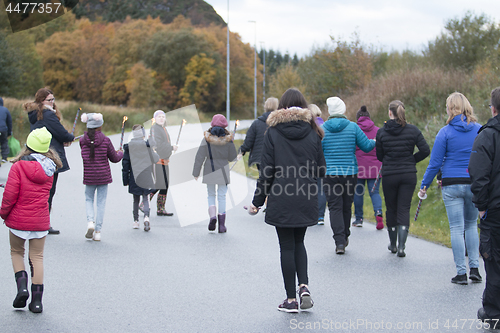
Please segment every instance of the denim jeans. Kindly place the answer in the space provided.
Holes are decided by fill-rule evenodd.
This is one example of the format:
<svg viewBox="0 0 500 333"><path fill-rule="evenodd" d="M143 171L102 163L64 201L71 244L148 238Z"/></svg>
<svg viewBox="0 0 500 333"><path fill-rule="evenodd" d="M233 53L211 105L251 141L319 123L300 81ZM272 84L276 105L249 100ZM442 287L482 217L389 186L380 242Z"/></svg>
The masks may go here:
<svg viewBox="0 0 500 333"><path fill-rule="evenodd" d="M228 189L227 185L215 184L207 184L208 198L208 205L211 206L215 206L216 199L216 195L217 195L218 203L218 214L225 214L226 212L226 197L227 189ZM216 185L217 187L217 193L216 190Z"/></svg>
<svg viewBox="0 0 500 333"><path fill-rule="evenodd" d="M96 222L95 231L100 232L102 225L104 216L107 194L108 184L104 185L86 185L85 191L86 201L86 206L87 222L91 221ZM94 197L97 190L96 203L97 209L97 213L94 220Z"/></svg>
<svg viewBox="0 0 500 333"><path fill-rule="evenodd" d="M376 216L382 213L382 201L381 197L379 193L380 181L377 184L373 192L371 192L376 179L360 179L358 178L354 193L354 197L355 215L356 219L363 219L363 206L365 189L369 194L371 199L375 217ZM364 185L366 181L366 186Z"/></svg>
<svg viewBox="0 0 500 333"><path fill-rule="evenodd" d="M478 211L472 201L472 194L469 184L456 184L442 187L442 195L448 217L450 229L450 234L452 249L458 275L462 275L466 273L465 248L467 248L469 263L469 268L478 268L479 264L479 241L477 229L477 225ZM464 231L465 233L465 243L464 240Z"/></svg>

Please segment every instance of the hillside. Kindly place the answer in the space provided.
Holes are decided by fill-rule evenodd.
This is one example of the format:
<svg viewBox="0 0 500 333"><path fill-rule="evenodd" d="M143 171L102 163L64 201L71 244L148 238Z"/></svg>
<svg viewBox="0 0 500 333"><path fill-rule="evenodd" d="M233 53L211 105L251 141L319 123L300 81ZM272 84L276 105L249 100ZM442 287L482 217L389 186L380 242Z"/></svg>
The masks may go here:
<svg viewBox="0 0 500 333"><path fill-rule="evenodd" d="M123 21L128 16L134 19L138 19L145 18L149 15L154 18L159 17L163 23L171 23L176 16L181 15L190 19L193 25L209 26L212 23L225 26L225 22L215 11L212 6L202 0L80 0L78 6L72 10L77 18L86 17L93 21L100 17L106 22Z"/></svg>

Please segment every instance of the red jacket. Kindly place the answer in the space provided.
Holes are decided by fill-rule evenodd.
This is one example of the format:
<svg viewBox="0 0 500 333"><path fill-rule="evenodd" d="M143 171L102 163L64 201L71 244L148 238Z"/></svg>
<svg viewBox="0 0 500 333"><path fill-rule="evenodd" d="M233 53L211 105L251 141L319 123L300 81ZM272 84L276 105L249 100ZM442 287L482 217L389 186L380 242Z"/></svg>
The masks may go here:
<svg viewBox="0 0 500 333"><path fill-rule="evenodd" d="M0 210L0 215L5 221L7 227L18 230L33 231L47 231L50 227L50 218L48 206L48 200L53 180L53 176L47 176L39 161L28 161L22 160L13 164L10 170L4 193Z"/></svg>

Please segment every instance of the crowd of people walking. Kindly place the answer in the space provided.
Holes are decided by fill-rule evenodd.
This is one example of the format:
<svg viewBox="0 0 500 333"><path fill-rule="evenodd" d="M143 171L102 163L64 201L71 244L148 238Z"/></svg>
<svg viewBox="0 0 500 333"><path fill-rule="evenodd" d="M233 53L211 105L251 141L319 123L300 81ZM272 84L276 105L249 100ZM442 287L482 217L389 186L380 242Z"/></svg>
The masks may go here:
<svg viewBox="0 0 500 333"><path fill-rule="evenodd" d="M387 119L381 128L376 126L367 107L363 105L356 114L356 122L348 120L346 103L338 96L326 99L327 120L318 105L308 104L300 90L291 87L279 99L272 97L266 101L264 114L253 122L238 152L234 143L234 135L227 130L228 121L222 114L215 114L197 150L192 175L197 180L203 170L203 182L207 187L208 231L227 232L226 195L230 181L229 163L250 152L249 166L256 165L259 176L251 205L246 209L253 216L266 205L265 222L275 228L280 249L280 260L286 298L278 307L279 311L292 312L312 308L314 304L309 287L307 252L304 243L307 228L323 224L327 205L336 254L343 255L349 243L352 208L354 202L354 220L351 226L362 227L364 222L363 197L367 190L370 196L377 230L384 229L384 217L380 192L381 185L385 204L385 225L388 231L389 251L402 258L406 256L406 242L410 228L410 208L417 184L417 163L431 156L420 186L419 196L425 196L437 174L449 222L452 248L456 271L451 283L483 282L479 270L479 254L483 257L486 273L486 286L483 296L483 306L478 312L478 318L484 321L500 318L500 188L499 179L500 156L495 155L499 133L500 87L492 91L490 108L493 116L484 127L480 125L467 98L457 91L446 99L447 122L437 135L431 151L421 131L406 120L406 110L403 102L395 100L388 104ZM13 161L4 193L0 214L9 229L12 259L18 292L12 305L17 308L25 307L28 297L28 275L24 266L24 242L29 241L29 258L31 269L31 302L28 308L33 312L42 312L43 276L43 251L46 234L59 232L50 227L50 213L59 173L70 170L64 150L75 138L63 127L53 92L47 88L38 90L33 103L24 104L31 127L26 146ZM86 238L100 241L108 186L112 181L109 163L122 162L122 182L133 196L133 229L140 228L139 209L143 212L144 231L150 231L150 202L157 192L157 216L173 216L164 209L169 183L169 159L178 147L171 142L164 111L156 110L149 134L141 124L133 125L131 139L117 151L101 130L104 120L102 113L83 114L81 119L88 127L80 141L81 155L83 160L87 225ZM480 219L481 238L477 231L478 215ZM0 127L3 136L12 132ZM467 278L466 250L468 258L469 274ZM34 209L40 214L26 213Z"/></svg>

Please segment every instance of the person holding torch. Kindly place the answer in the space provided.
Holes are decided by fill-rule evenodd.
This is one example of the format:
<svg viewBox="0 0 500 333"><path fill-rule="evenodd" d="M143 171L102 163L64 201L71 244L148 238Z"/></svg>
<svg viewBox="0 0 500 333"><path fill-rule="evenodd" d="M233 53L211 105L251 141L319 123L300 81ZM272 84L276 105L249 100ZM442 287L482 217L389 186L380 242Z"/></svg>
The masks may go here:
<svg viewBox="0 0 500 333"><path fill-rule="evenodd" d="M156 190L150 194L150 201L159 190L157 198L157 216L172 216L173 214L166 211L165 207L169 182L169 169L168 167L169 159L173 152L177 150L178 146L172 143L168 132L166 128L166 117L164 111L158 110L153 114L154 122L150 130L151 144L160 158L155 167L156 181L155 186Z"/></svg>

